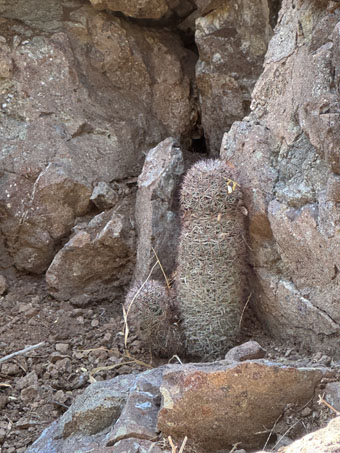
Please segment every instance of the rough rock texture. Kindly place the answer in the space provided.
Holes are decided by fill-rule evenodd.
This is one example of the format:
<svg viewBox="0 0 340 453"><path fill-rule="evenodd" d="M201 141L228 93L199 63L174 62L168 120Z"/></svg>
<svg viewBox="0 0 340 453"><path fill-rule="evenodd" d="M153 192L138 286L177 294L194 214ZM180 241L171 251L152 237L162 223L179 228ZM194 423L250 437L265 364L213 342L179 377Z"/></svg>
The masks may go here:
<svg viewBox="0 0 340 453"><path fill-rule="evenodd" d="M122 375L110 380L90 385L75 401L66 413L43 432L39 438L25 453L51 453L72 452L85 453L89 451L103 452L127 452L132 453L140 451L147 451L150 446L157 447L146 439L153 437L156 427L156 416L160 400L159 386L164 369L162 367L136 375Z"/></svg>
<svg viewBox="0 0 340 453"><path fill-rule="evenodd" d="M340 450L340 417L338 417L333 420L324 428L305 436L301 439L294 442L290 445L279 449L280 453L338 453ZM256 453L264 453L263 451Z"/></svg>
<svg viewBox="0 0 340 453"><path fill-rule="evenodd" d="M325 388L325 395L324 397L327 401L330 404L338 411L340 411L340 382L332 382L328 384L327 384Z"/></svg>
<svg viewBox="0 0 340 453"><path fill-rule="evenodd" d="M271 33L271 28L269 24L269 10L267 1L259 0L248 2L241 0L230 2L220 0L207 2L196 0L201 16L196 19L196 26L195 39L199 52L199 60L196 66L196 77L202 114L202 124L207 142L211 155L218 155L223 134L232 124L236 120L243 118L249 111L252 90L258 77L262 71L263 60Z"/></svg>
<svg viewBox="0 0 340 453"><path fill-rule="evenodd" d="M327 9L328 2L307 0L294 3L286 0L283 4L275 34L270 43L265 62L265 69L254 90L251 115L242 122L236 122L223 140L222 155L238 172L238 182L242 185L249 216L250 244L255 280L256 310L273 335L300 342L309 347L338 352L335 346L338 342L340 317L338 308L339 262L340 243L338 235L340 214L338 204L340 131L337 125L339 118L339 42L340 10L335 8Z"/></svg>
<svg viewBox="0 0 340 453"><path fill-rule="evenodd" d="M0 65L0 120L2 133L0 139L0 195L1 233L17 268L38 274L47 269L60 245L60 241L68 237L77 217L87 214L93 206L90 200L93 187L100 181L108 183L138 175L144 158L143 153L169 135L179 137L191 129L191 112L189 80L183 68L194 64L194 58L190 52L185 50L177 36L169 31L134 25L104 12L98 12L89 4L76 0L38 2L31 0L16 2L16 7L9 1L1 2Z"/></svg>
<svg viewBox="0 0 340 453"><path fill-rule="evenodd" d="M287 403L304 404L313 396L315 386L322 376L322 371L315 369L284 367L270 362L260 361L249 361L235 364L222 363L199 365L190 364L171 369L164 374L161 388L162 398L162 404L158 418L158 427L164 435L170 435L176 438L182 438L186 435L200 444L208 451L213 451L241 442L240 447L255 447L260 445L268 435L259 434L265 426L272 426L276 419L281 414Z"/></svg>
<svg viewBox="0 0 340 453"><path fill-rule="evenodd" d="M242 442L241 448L245 445L263 445L267 435L255 434L272 425L288 403L302 406L313 396L314 388L323 375L323 370L314 368L296 368L263 361L251 361L240 363L223 361L207 364L167 365L135 375L122 375L105 382L98 382L89 386L76 400L64 415L45 430L39 439L25 453L66 453L70 452L85 453L90 451L103 452L127 452L132 453L152 451L158 452L164 437L170 433L177 445L181 445L183 437L188 434L189 441L199 442L197 452L216 450L237 442Z"/></svg>
<svg viewBox="0 0 340 453"><path fill-rule="evenodd" d="M249 341L244 343L229 350L225 356L225 360L240 361L265 358L266 352L260 345L260 344L255 341Z"/></svg>
<svg viewBox="0 0 340 453"><path fill-rule="evenodd" d="M122 287L128 283L131 277L135 261L134 257L133 212L133 201L130 197L122 200L114 210L109 210L95 216L87 225L81 224L76 226L74 234L71 238L55 256L46 273L46 279L50 292L55 298L64 300L81 295L91 295L95 298L112 298L121 292Z"/></svg>
<svg viewBox="0 0 340 453"><path fill-rule="evenodd" d="M140 19L156 19L167 18L174 12L180 16L184 16L190 13L194 8L194 2L189 0L113 0L90 0L93 6L97 9L106 9L117 12L123 13L124 15Z"/></svg>
<svg viewBox="0 0 340 453"><path fill-rule="evenodd" d="M171 275L174 270L180 225L178 214L174 212L175 201L174 196L179 182L179 178L184 171L183 155L176 141L172 138L168 138L150 150L146 157L143 169L138 179L138 188L136 202L136 226L138 238L136 265L134 276L136 281L142 283L147 277L156 258L152 248L154 249L167 275ZM153 272L153 278L158 277L164 280L164 276L158 266Z"/></svg>

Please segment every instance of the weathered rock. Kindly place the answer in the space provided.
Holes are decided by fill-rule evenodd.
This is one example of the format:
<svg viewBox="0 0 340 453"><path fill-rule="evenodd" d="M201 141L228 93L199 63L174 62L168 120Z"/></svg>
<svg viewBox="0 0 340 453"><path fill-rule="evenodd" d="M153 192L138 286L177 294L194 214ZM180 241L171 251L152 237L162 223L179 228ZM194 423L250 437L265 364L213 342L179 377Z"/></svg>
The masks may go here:
<svg viewBox="0 0 340 453"><path fill-rule="evenodd" d="M61 241L69 236L77 218L87 213L92 205L89 200L94 186L100 181L105 183L137 176L140 171L145 151L171 134L179 137L191 128L189 79L182 64L184 57L193 68L194 56L183 48L179 39L170 32L132 24L103 12L98 13L91 6L77 0L58 2L48 1L38 7L36 0L18 3L15 8L7 0L1 3L0 78L0 111L1 133L0 178L1 246L5 242L17 268L35 273L45 272L53 258Z"/></svg>
<svg viewBox="0 0 340 453"><path fill-rule="evenodd" d="M77 229L74 235L57 254L46 273L46 279L50 292L54 297L64 300L85 293L98 298L113 297L119 293L123 286L127 284L132 274L134 262L133 202L127 198L114 210L109 210L102 213L93 218L86 227Z"/></svg>
<svg viewBox="0 0 340 453"><path fill-rule="evenodd" d="M290 445L279 449L280 453L338 453L340 446L340 417L337 417L329 422L329 423L326 427L305 436L301 439L294 442ZM263 451L256 453L264 453Z"/></svg>
<svg viewBox="0 0 340 453"><path fill-rule="evenodd" d="M324 396L328 403L329 403L338 411L340 411L340 382L331 382L326 385L324 393L325 393L325 396Z"/></svg>
<svg viewBox="0 0 340 453"><path fill-rule="evenodd" d="M236 122L223 140L221 154L238 173L237 180L242 186L249 219L249 243L254 271L253 283L257 300L255 307L259 316L274 336L302 343L309 348L340 354L337 346L340 330L337 306L338 294L340 241L336 232L340 221L338 205L338 169L340 133L336 126L338 115L339 93L334 88L339 76L336 69L340 64L338 48L340 11L326 8L326 2L306 1L293 4L284 0L277 27L266 54L264 71L254 89L251 115L242 122Z"/></svg>
<svg viewBox="0 0 340 453"><path fill-rule="evenodd" d="M137 375L122 375L110 380L90 385L75 401L66 413L43 432L39 439L28 449L26 453L55 453L76 451L80 453L85 453L92 449L98 452L147 452L149 448L153 446L153 451L158 451L156 445L148 440L144 440L149 436L154 437L156 428L156 417L159 406L160 396L159 389L164 368L160 367Z"/></svg>
<svg viewBox="0 0 340 453"><path fill-rule="evenodd" d="M190 365L174 368L164 373L161 389L162 397L162 404L158 418L158 427L162 434L182 438L186 435L200 444L207 450L213 451L241 441L241 447L252 447L259 446L267 436L259 433L263 430L263 426L272 426L287 404L305 404L313 395L315 386L322 376L322 371L317 369L297 368L282 366L264 361L250 361L229 365L219 363L203 365Z"/></svg>
<svg viewBox="0 0 340 453"><path fill-rule="evenodd" d="M97 9L106 9L123 13L124 15L140 19L160 19L169 15L174 12L180 16L189 14L194 8L193 2L189 0L137 0L139 1L131 0L90 0L93 6Z"/></svg>
<svg viewBox="0 0 340 453"><path fill-rule="evenodd" d="M8 288L6 278L2 275L0 275L0 296L4 294L7 290Z"/></svg>
<svg viewBox="0 0 340 453"><path fill-rule="evenodd" d="M175 139L168 138L150 150L146 158L142 172L138 179L138 188L136 202L136 225L138 240L136 265L134 277L137 282L143 282L148 275L155 258L154 249L167 275L171 274L174 270L180 223L178 216L174 211L175 202L174 195L179 182L179 178L184 171L183 155ZM159 268L154 271L153 276L164 278Z"/></svg>
<svg viewBox="0 0 340 453"><path fill-rule="evenodd" d="M249 110L252 90L258 77L262 71L262 65L271 33L269 22L269 10L267 1L258 0L251 2L238 1L230 2L220 1L196 1L202 14L196 21L196 28L195 39L199 52L199 60L196 66L196 79L199 92L202 115L202 123L210 155L218 155L223 134L232 124L236 120L242 119Z"/></svg>
<svg viewBox="0 0 340 453"><path fill-rule="evenodd" d="M90 200L95 204L98 209L102 210L109 209L115 206L119 199L119 193L113 189L110 185L105 182L99 182L95 187L92 193Z"/></svg>
<svg viewBox="0 0 340 453"><path fill-rule="evenodd" d="M266 352L260 345L260 344L255 341L248 341L248 342L230 349L225 356L225 360L241 361L265 358Z"/></svg>
<svg viewBox="0 0 340 453"><path fill-rule="evenodd" d="M112 431L107 438L107 446L114 445L120 441L131 438L153 441L157 440L158 431L157 428L157 419L160 403L160 392L159 388L161 383L162 375L164 370L161 368L137 378L136 383L130 392L124 408L118 420L115 424Z"/></svg>

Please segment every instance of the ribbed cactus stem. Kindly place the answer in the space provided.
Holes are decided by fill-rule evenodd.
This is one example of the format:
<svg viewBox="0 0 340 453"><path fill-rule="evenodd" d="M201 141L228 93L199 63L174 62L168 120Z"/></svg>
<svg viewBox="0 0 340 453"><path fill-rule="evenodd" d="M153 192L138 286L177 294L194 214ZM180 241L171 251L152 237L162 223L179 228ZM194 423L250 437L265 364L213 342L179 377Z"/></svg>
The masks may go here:
<svg viewBox="0 0 340 453"><path fill-rule="evenodd" d="M226 164L218 159L197 162L188 172L184 179L181 194L182 226L179 249L176 288L188 356L206 359L218 358L232 345L238 332L243 305L245 260L244 217L241 211L241 189L233 180L230 170Z"/></svg>

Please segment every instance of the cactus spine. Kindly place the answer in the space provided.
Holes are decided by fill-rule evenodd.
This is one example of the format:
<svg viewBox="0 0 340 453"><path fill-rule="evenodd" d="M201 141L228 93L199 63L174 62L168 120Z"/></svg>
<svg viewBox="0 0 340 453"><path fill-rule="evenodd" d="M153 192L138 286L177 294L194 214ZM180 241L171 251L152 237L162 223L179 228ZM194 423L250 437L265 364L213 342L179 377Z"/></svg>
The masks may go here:
<svg viewBox="0 0 340 453"><path fill-rule="evenodd" d="M241 190L232 180L230 170L226 164L218 159L197 162L188 172L184 179L181 194L182 226L179 249L176 287L187 352L189 356L207 359L217 358L231 346L237 334L241 317L244 285L245 255L244 228L244 217L240 210Z"/></svg>

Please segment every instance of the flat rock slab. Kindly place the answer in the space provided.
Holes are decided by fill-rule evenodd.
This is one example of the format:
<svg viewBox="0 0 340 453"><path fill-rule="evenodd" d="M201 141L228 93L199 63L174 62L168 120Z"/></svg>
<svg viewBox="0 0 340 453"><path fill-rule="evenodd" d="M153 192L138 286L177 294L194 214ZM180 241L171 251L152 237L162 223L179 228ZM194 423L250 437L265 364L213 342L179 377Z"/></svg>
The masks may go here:
<svg viewBox="0 0 340 453"><path fill-rule="evenodd" d="M316 384L321 380L323 373L322 369L288 367L266 361L259 361L236 363L221 362L212 364L195 364L175 367L163 374L163 382L161 386L162 404L158 417L158 428L164 436L170 435L174 438L182 438L186 436L202 445L206 451L226 448L240 441L240 448L260 446L267 435L258 433L271 428L288 403L302 405L312 398Z"/></svg>

